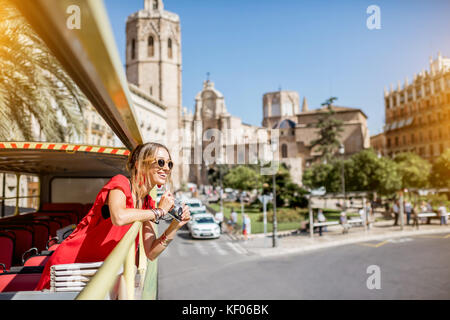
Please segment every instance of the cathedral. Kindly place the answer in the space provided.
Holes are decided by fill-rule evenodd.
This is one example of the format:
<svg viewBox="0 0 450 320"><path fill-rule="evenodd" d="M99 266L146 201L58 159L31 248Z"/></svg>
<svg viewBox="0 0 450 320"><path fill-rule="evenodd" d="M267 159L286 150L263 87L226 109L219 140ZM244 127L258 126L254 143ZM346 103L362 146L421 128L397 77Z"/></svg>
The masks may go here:
<svg viewBox="0 0 450 320"><path fill-rule="evenodd" d="M316 121L326 112L326 108L310 110L306 98L302 100L301 110L298 92L281 90L264 94L262 98L263 117L261 126L247 124L228 112L224 96L209 79L204 81L202 90L195 96L194 113L182 106L182 59L180 18L177 14L166 11L162 0L144 0L144 8L128 17L126 24L126 73L135 106L135 112L145 142L158 140L168 146L175 164L172 175L173 184L176 189L189 181L198 185L207 184L207 168L217 162L229 165L267 163L280 161L286 164L290 171L293 181L301 185L302 171L319 157L309 146L311 141L317 137L317 129L307 125ZM367 127L367 117L360 109L334 106L337 118L343 120L344 124L341 138L345 148L345 157L370 146L369 135Z"/></svg>

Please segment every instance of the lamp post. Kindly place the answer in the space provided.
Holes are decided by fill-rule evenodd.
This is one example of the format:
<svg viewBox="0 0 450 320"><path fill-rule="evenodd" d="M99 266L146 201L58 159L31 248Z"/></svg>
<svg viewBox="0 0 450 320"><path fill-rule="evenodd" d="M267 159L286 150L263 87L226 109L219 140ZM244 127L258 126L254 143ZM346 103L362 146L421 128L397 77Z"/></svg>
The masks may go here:
<svg viewBox="0 0 450 320"><path fill-rule="evenodd" d="M277 214L276 207L276 175L277 171L276 170L273 174L272 180L273 186L273 230L272 245L273 247L277 247L277 235L276 237L277 229L277 219L276 212ZM278 151L278 146L276 142L275 142L273 143L272 144L272 150L274 154Z"/></svg>
<svg viewBox="0 0 450 320"><path fill-rule="evenodd" d="M342 191L344 199L344 204L343 208L345 212L346 208L346 200L345 181L345 176L344 159L345 149L343 144L341 144L339 148L339 153L342 157L342 164L341 173Z"/></svg>

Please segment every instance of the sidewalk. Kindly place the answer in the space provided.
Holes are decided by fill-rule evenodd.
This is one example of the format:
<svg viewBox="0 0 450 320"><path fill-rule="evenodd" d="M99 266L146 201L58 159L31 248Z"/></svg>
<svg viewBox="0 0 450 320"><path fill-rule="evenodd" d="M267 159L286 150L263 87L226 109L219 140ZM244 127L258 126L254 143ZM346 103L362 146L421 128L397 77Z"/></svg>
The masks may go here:
<svg viewBox="0 0 450 320"><path fill-rule="evenodd" d="M328 231L321 236L317 233L311 238L309 232L305 233L299 233L295 230L277 232L277 241L278 247L272 248L272 233L268 233L266 237L262 234L258 234L250 235L248 240L244 241L240 235L238 238L230 235L224 234L234 241L238 241L241 246L251 253L261 256L269 256L296 253L360 242L373 241L381 241L389 239L419 235L442 233L450 233L450 226L441 226L435 222L429 225L425 224L421 224L419 228L405 225L401 232L400 226L393 226L393 220L386 220L373 223L370 229L365 231L363 227L352 227L347 234L342 234L342 227L339 225L328 226Z"/></svg>

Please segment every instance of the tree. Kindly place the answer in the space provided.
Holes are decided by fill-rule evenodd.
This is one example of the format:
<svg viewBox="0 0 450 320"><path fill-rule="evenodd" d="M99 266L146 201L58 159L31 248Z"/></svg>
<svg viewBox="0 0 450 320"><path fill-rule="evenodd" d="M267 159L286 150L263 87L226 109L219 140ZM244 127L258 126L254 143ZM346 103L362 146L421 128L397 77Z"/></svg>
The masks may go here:
<svg viewBox="0 0 450 320"><path fill-rule="evenodd" d="M277 206L304 207L308 205L307 199L305 196L307 192L306 190L302 188L297 184L293 182L289 171L287 167L284 163L281 163L277 172L275 176L276 192L276 202ZM263 188L263 193L271 193L273 190L273 176L262 176L264 181Z"/></svg>
<svg viewBox="0 0 450 320"><path fill-rule="evenodd" d="M384 195L390 195L401 188L401 177L397 168L398 165L392 160L388 158L379 158L372 149L368 149L355 154L348 160L335 160L330 163L324 164L315 164L304 172L303 179L303 183L310 188L315 189L323 186L330 193L341 192L342 188L341 181L341 173L342 165L345 165L345 187L347 191L375 191Z"/></svg>
<svg viewBox="0 0 450 320"><path fill-rule="evenodd" d="M338 99L335 97L331 97L321 105L323 106L327 105L328 112L324 113L320 118L317 123L312 124L308 125L317 129L320 131L318 133L319 137L311 142L310 149L317 147L317 149L321 154L321 159L325 160L328 162L330 162L340 145L340 134L343 130L342 126L343 122L335 118L335 111L332 107L332 103Z"/></svg>
<svg viewBox="0 0 450 320"><path fill-rule="evenodd" d="M86 103L86 100L76 85L66 73L45 44L37 35L28 23L8 0L0 0L0 136L0 140L34 140L33 131L33 118L38 124L48 141L64 141L67 135L77 134L81 135L83 131L82 110Z"/></svg>
<svg viewBox="0 0 450 320"><path fill-rule="evenodd" d="M247 166L241 165L233 168L223 177L223 183L224 187L227 187L242 191L248 191L261 188L261 175L257 171Z"/></svg>
<svg viewBox="0 0 450 320"><path fill-rule="evenodd" d="M431 170L431 166L429 162L418 155L414 153L410 152L398 153L394 158L394 161L397 163L398 167L397 169L399 173L401 178L402 188L423 188L427 186L428 182L428 178Z"/></svg>
<svg viewBox="0 0 450 320"><path fill-rule="evenodd" d="M447 148L435 161L432 166L431 172L429 177L429 181L432 186L438 188L450 188L450 148Z"/></svg>

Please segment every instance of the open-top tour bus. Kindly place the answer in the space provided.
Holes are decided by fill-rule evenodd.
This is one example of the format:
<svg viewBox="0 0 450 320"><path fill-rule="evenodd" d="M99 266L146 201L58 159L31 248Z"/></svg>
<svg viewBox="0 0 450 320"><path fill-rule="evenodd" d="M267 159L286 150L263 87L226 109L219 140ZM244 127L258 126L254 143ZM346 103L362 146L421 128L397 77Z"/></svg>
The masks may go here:
<svg viewBox="0 0 450 320"><path fill-rule="evenodd" d="M142 239L140 222L135 222L106 260L87 264L58 265L51 269L51 291L33 292L46 261L58 244L68 235L87 212L102 186L113 176L120 173L126 175L125 164L130 150L143 141L136 121L124 71L120 60L103 3L98 0L77 0L76 5L81 18L82 28L69 28L67 24L68 17L67 8L74 4L71 0L35 0L31 1L13 0L20 11L52 51L63 67L87 97L98 112L126 147L120 148L63 143L39 142L0 142L0 172L17 175L16 197L2 197L2 209L6 200L15 199L16 207L14 214L1 214L0 222L0 299L155 299L157 283L157 261L148 261L143 250L142 241L139 241L139 255L135 257L135 238ZM20 177L24 175L31 175L30 181L34 183L35 194L26 196L20 195ZM19 209L19 200L25 197L31 198L34 210L23 212Z"/></svg>

